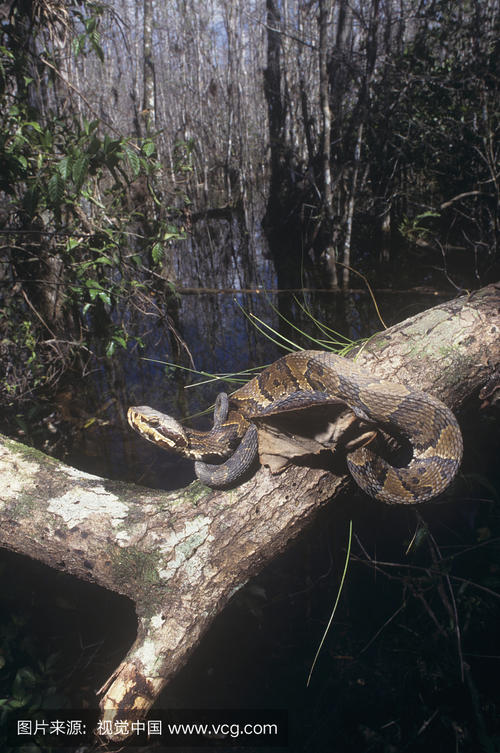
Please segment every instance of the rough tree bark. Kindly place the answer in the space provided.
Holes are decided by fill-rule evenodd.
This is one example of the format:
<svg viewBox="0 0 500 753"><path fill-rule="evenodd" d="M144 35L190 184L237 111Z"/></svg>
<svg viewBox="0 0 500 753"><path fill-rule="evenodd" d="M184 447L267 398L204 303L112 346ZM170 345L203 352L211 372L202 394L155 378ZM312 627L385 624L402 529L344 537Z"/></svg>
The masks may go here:
<svg viewBox="0 0 500 753"><path fill-rule="evenodd" d="M320 105L322 120L321 147L322 176L323 180L323 202L328 236L333 240L334 210L334 199L332 185L331 162L331 142L332 120L329 91L328 56L328 28L331 22L331 5L321 0L318 5L319 49L319 83ZM328 266L330 277L331 287L338 287L336 260L336 250L333 244L329 244L325 250L325 255L329 262Z"/></svg>
<svg viewBox="0 0 500 753"><path fill-rule="evenodd" d="M350 483L348 477L325 470L294 466L276 477L264 468L235 490L215 493L197 482L175 492L154 491L85 474L4 437L0 445L0 546L24 553L51 566L130 597L135 603L138 621L137 637L127 656L106 683L100 704L104 718L143 718L167 682L182 665L234 591L275 557L323 505ZM358 362L380 375L429 390L456 410L492 377L500 375L500 283L430 309L372 338L358 353Z"/></svg>
<svg viewBox="0 0 500 753"><path fill-rule="evenodd" d="M143 11L143 78L143 107L142 111L143 129L143 135L147 136L155 129L156 119L155 90L155 76L153 56L153 4L152 0L144 0Z"/></svg>
<svg viewBox="0 0 500 753"><path fill-rule="evenodd" d="M281 74L282 68L281 57L282 53L281 30L281 19L280 10L275 0L266 0L267 26L267 66L264 70L264 92L267 104L270 153L270 180L268 206L267 212L271 218L271 224L274 217L279 216L283 203L283 191L286 185L284 173L284 137L286 114L282 93Z"/></svg>

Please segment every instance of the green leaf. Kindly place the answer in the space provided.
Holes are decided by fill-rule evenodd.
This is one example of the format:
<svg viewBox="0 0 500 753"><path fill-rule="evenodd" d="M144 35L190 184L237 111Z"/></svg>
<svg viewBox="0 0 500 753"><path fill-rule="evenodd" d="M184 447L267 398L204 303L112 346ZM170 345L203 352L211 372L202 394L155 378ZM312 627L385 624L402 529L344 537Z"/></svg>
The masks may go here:
<svg viewBox="0 0 500 753"><path fill-rule="evenodd" d="M113 266L113 262L107 257L103 256L100 256L100 257L96 259L96 264L101 264L111 266Z"/></svg>
<svg viewBox="0 0 500 753"><path fill-rule="evenodd" d="M88 154L93 156L97 154L97 153L101 147L101 140L94 134L87 148L87 152Z"/></svg>
<svg viewBox="0 0 500 753"><path fill-rule="evenodd" d="M89 121L84 118L83 125L84 134L89 135L98 128L99 124L98 120Z"/></svg>
<svg viewBox="0 0 500 753"><path fill-rule="evenodd" d="M88 163L89 161L87 155L81 154L77 159L74 164L72 168L72 177L77 191L80 190L88 174Z"/></svg>
<svg viewBox="0 0 500 753"><path fill-rule="evenodd" d="M88 34L90 34L95 31L97 25L97 21L96 17L92 16L88 18L87 18L85 22L85 27Z"/></svg>
<svg viewBox="0 0 500 753"><path fill-rule="evenodd" d="M149 157L153 154L155 150L155 146L154 142L150 140L146 140L143 144L142 146L142 150L144 154L148 157Z"/></svg>
<svg viewBox="0 0 500 753"><path fill-rule="evenodd" d="M18 699L14 698L9 700L9 707L12 708L20 708L26 705L28 698L28 697L24 699Z"/></svg>
<svg viewBox="0 0 500 753"><path fill-rule="evenodd" d="M152 250L152 258L154 263L157 264L162 260L164 251L163 247L163 243L157 242L153 245Z"/></svg>
<svg viewBox="0 0 500 753"><path fill-rule="evenodd" d="M38 122L34 121L28 121L25 126L29 126L39 133L42 133L42 128Z"/></svg>
<svg viewBox="0 0 500 753"><path fill-rule="evenodd" d="M430 210L425 212L418 215L415 219L417 220L429 217L440 217L440 213L438 212L430 211Z"/></svg>
<svg viewBox="0 0 500 753"><path fill-rule="evenodd" d="M73 39L71 44L72 46L72 51L75 58L81 54L84 49L85 45L85 35L81 34L74 38Z"/></svg>
<svg viewBox="0 0 500 753"><path fill-rule="evenodd" d="M93 31L89 36L92 48L98 57L101 62L104 62L104 53L100 45L100 35L97 31Z"/></svg>
<svg viewBox="0 0 500 753"><path fill-rule="evenodd" d="M71 237L67 239L66 245L66 249L67 251L71 251L75 248L80 245L81 241L79 239Z"/></svg>
<svg viewBox="0 0 500 753"><path fill-rule="evenodd" d="M115 340L111 340L108 344L106 350L106 354L109 358L110 357L114 354L116 346Z"/></svg>
<svg viewBox="0 0 500 753"><path fill-rule="evenodd" d="M46 151L50 151L53 147L53 134L48 127L45 131L41 131L41 137L40 141L42 145Z"/></svg>
<svg viewBox="0 0 500 753"><path fill-rule="evenodd" d="M108 292L103 290L102 290L98 292L98 294L99 298L106 304L110 306L112 305L112 301L110 296Z"/></svg>
<svg viewBox="0 0 500 753"><path fill-rule="evenodd" d="M59 172L55 172L49 180L48 185L48 192L50 200L53 204L59 206L61 202L64 195L65 184Z"/></svg>
<svg viewBox="0 0 500 753"><path fill-rule="evenodd" d="M137 153L128 147L126 146L124 150L133 173L136 178L140 172L141 166L140 159Z"/></svg>

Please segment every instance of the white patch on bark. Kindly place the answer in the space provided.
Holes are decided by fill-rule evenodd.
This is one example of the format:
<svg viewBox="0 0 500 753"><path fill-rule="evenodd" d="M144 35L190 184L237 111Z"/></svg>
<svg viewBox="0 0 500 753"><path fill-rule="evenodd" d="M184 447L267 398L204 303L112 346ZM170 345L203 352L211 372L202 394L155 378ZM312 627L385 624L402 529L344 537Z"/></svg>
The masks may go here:
<svg viewBox="0 0 500 753"><path fill-rule="evenodd" d="M49 512L59 515L63 518L69 528L79 525L91 515L98 514L110 517L113 526L119 525L127 515L128 509L126 505L120 501L117 496L109 492L102 486L97 486L91 490L79 488L71 490L59 497L52 500L47 508Z"/></svg>
<svg viewBox="0 0 500 753"><path fill-rule="evenodd" d="M164 617L160 612L152 617L150 623L152 628L156 630L162 627L165 621Z"/></svg>
<svg viewBox="0 0 500 753"><path fill-rule="evenodd" d="M160 646L162 653L175 650L178 646L185 638L186 633L185 628L172 620L165 621L160 634L155 639L147 638L138 646L130 658L133 662L134 658L142 664L144 674L151 676L155 674L155 669L162 661L162 657L159 653ZM153 619L162 619L160 615L156 615ZM147 631L148 625L143 623Z"/></svg>
<svg viewBox="0 0 500 753"><path fill-rule="evenodd" d="M152 640L148 639L138 646L135 652L135 656L141 663L146 673L151 673L158 658L157 654L158 648L157 644Z"/></svg>
<svg viewBox="0 0 500 753"><path fill-rule="evenodd" d="M21 494L25 494L33 489L35 485L34 480L39 469L39 463L26 460L18 456L13 464L11 455L5 447L0 449L0 467L1 487L0 496L0 507L11 500L18 500Z"/></svg>
<svg viewBox="0 0 500 753"><path fill-rule="evenodd" d="M73 479L82 480L96 480L102 483L102 478L93 474L88 473L73 467L67 466L58 466L54 469L58 472L63 473Z"/></svg>
<svg viewBox="0 0 500 753"><path fill-rule="evenodd" d="M191 580L196 580L200 574L200 566L194 556L197 549L207 542L209 526L211 521L208 517L199 515L197 518L187 522L183 530L171 533L167 538L162 541L158 548L164 554L171 552L172 555L166 566L159 571L160 578L170 579L175 573L186 561L191 559L192 561L185 571Z"/></svg>

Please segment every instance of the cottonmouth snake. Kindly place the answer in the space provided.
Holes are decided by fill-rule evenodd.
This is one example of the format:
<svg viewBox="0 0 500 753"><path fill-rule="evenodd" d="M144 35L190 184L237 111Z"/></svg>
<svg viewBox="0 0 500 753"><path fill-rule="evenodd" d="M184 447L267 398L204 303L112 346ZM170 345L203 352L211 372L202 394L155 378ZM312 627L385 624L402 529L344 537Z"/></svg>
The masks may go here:
<svg viewBox="0 0 500 753"><path fill-rule="evenodd" d="M196 460L195 468L198 478L213 488L223 488L233 484L246 474L257 456L257 430L252 420L314 405L337 403L345 404L357 418L406 438L412 446L413 455L409 463L401 468L392 466L366 445L346 454L347 466L356 483L372 497L390 503L413 503L422 502L436 496L448 486L457 472L462 456L462 436L455 416L442 402L430 395L400 384L381 380L362 370L352 361L324 351L302 351L282 357L230 396L228 406L223 405L223 397L216 405L214 427L207 432L184 428L174 419L146 406L128 408L128 421L142 436L160 446Z"/></svg>

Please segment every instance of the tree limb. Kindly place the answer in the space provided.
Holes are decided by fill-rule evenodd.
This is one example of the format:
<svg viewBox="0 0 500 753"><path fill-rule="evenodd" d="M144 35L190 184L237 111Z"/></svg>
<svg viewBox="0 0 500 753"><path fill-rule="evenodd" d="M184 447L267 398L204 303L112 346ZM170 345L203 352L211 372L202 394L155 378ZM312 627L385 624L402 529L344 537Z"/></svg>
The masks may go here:
<svg viewBox="0 0 500 753"><path fill-rule="evenodd" d="M196 481L186 488L171 492L151 490L86 474L5 437L0 441L0 546L28 555L53 567L125 595L134 601L138 619L137 638L127 655L102 689L101 710L104 718L142 719L170 678L181 667L231 595L279 553L305 527L314 514L349 483L348 477L323 469L296 466L275 477L263 467L251 479L232 491L213 492ZM500 285L491 285L473 294L439 305L371 338L357 353L358 362L383 377L418 386L433 393L456 410L500 370Z"/></svg>

